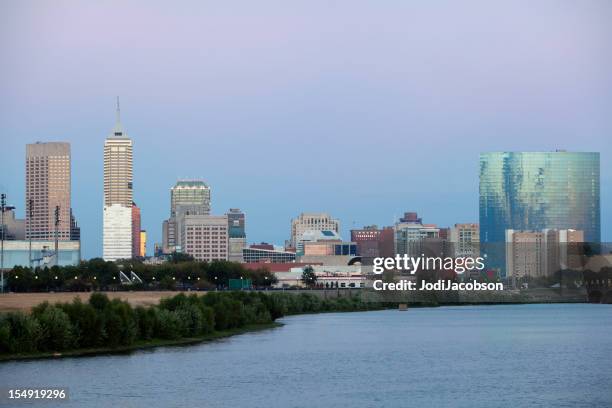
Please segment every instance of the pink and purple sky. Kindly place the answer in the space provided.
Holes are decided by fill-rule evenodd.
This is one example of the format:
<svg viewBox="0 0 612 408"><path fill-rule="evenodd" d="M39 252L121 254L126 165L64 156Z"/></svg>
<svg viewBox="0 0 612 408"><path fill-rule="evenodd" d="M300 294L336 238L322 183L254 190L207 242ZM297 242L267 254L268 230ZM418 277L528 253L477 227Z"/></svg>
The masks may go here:
<svg viewBox="0 0 612 408"><path fill-rule="evenodd" d="M341 220L345 238L350 228L369 224L388 225L404 211L419 211L425 222L443 225L478 221L478 153L485 151L575 150L601 152L602 240L612 241L612 163L612 1L354 1L247 1L223 2L101 1L5 1L0 3L0 136L0 188L23 217L25 144L40 141L69 141L72 146L72 206L82 229L83 257L91 258L102 254L102 146L114 123L116 94L121 97L123 124L135 144L135 200L142 209L143 227L149 232L149 254L161 237L161 223L169 214L169 190L178 178L201 177L212 186L213 212L221 215L233 206L246 211L248 241L281 243L290 236L290 219L303 211L326 211Z"/></svg>

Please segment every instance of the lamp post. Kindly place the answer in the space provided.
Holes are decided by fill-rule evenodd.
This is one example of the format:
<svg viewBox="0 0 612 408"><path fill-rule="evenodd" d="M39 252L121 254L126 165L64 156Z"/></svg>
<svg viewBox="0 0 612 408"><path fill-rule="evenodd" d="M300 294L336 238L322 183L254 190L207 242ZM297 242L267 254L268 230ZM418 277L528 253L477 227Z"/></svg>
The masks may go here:
<svg viewBox="0 0 612 408"><path fill-rule="evenodd" d="M4 223L4 212L12 210L16 207L6 205L6 194L2 193L0 196L0 225L1 229L0 244L0 282L1 292L4 293L4 240L6 229Z"/></svg>

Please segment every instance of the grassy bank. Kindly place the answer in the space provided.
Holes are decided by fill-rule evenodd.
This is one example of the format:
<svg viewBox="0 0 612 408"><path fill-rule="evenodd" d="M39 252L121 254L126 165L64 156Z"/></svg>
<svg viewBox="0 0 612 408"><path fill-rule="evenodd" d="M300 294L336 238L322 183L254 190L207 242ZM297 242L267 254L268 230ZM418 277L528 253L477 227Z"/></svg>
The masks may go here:
<svg viewBox="0 0 612 408"><path fill-rule="evenodd" d="M250 325L245 327L215 332L201 336L192 338L184 338L173 340L156 339L145 341L139 341L131 345L112 348L107 347L87 348L70 350L62 352L39 352L8 354L0 354L0 362L19 360L27 360L46 359L70 357L79 357L101 355L130 353L134 351L160 347L184 346L198 344L212 341L237 335L258 331L272 329L283 325L279 323L274 322L270 323Z"/></svg>
<svg viewBox="0 0 612 408"><path fill-rule="evenodd" d="M202 342L256 330L260 330L277 326L276 320L282 316L308 313L331 312L346 312L379 309L384 305L362 302L360 297L325 299L306 293L298 294L243 292L215 292L202 296L181 294L161 300L159 305L132 307L128 302L118 299L111 300L104 294L94 292L86 303L77 297L70 303L57 303L53 305L44 302L33 308L31 313L15 312L0 314L0 361L20 359L45 358L128 352L134 350L160 346L182 345Z"/></svg>

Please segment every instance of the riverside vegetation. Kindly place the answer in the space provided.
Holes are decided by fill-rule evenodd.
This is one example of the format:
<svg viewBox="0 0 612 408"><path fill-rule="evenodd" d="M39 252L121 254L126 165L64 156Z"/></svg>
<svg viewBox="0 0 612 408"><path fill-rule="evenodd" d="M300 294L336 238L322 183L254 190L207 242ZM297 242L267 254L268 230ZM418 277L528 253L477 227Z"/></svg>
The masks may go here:
<svg viewBox="0 0 612 408"><path fill-rule="evenodd" d="M169 257L169 261L158 265L148 265L139 260L123 260L116 263L97 258L81 262L75 266L29 267L15 266L7 275L7 290L13 292L81 291L126 290L208 290L218 288L227 288L230 279L249 279L254 287L263 288L268 287L276 282L275 276L262 264L261 268L254 270L247 269L240 263L224 261L200 262L185 254L174 254ZM119 276L121 270L128 275L134 271L144 282L126 286L121 284Z"/></svg>
<svg viewBox="0 0 612 408"><path fill-rule="evenodd" d="M30 313L14 312L0 314L0 360L60 355L74 355L121 351L160 345L191 343L274 326L274 321L283 316L296 314L339 311L358 311L382 308L382 304L362 302L359 297L326 299L304 293L299 294L247 292L210 292L204 295L189 295L181 294L161 300L159 305L147 307L140 306L133 308L128 302L117 299L110 300L105 294L93 293L87 303L75 298L72 303L59 303L52 305L47 302L37 305Z"/></svg>

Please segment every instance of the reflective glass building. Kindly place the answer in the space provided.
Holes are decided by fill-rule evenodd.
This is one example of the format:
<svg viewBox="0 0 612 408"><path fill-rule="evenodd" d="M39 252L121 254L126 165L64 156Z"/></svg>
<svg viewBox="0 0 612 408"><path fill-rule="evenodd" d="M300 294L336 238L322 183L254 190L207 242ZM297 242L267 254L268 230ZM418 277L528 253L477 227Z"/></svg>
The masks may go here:
<svg viewBox="0 0 612 408"><path fill-rule="evenodd" d="M501 152L481 153L480 158L480 199L479 203L480 225L480 238L484 253L488 252L488 266L499 270L503 273L505 259L493 253L495 245L500 246L500 253L505 241L505 230L510 229L518 230L567 229L575 229L584 231L585 240L589 242L600 242L600 153L555 151L557 152Z"/></svg>

